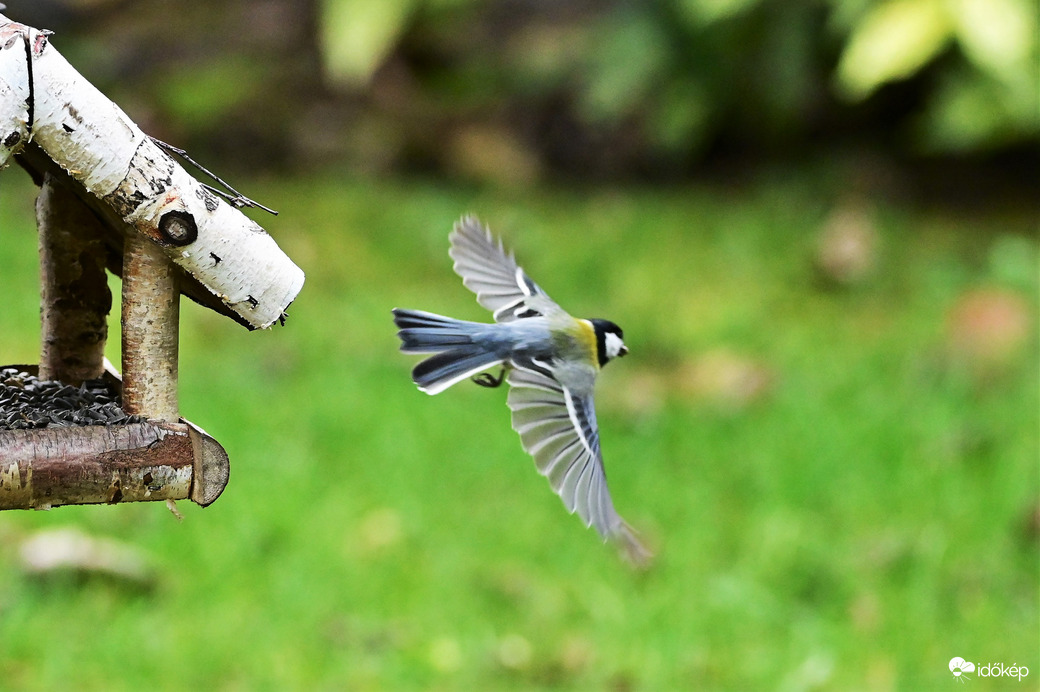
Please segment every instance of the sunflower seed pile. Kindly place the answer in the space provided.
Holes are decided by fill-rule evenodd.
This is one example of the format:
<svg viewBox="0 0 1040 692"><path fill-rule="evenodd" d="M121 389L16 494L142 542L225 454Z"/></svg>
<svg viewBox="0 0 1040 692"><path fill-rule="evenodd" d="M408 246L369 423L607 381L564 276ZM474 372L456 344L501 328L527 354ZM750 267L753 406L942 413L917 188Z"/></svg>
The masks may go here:
<svg viewBox="0 0 1040 692"><path fill-rule="evenodd" d="M102 379L86 380L79 388L51 380L39 380L36 376L9 367L0 369L0 430L42 428L59 426L112 425L144 422L144 418L137 415L128 415L122 409L118 394Z"/></svg>

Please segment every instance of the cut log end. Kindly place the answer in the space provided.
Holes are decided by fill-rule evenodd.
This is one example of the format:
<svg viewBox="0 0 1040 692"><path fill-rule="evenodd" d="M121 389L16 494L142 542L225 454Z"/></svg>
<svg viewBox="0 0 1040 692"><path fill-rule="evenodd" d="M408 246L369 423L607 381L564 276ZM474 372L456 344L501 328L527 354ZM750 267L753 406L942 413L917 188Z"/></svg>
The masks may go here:
<svg viewBox="0 0 1040 692"><path fill-rule="evenodd" d="M230 471L229 458L224 448L212 437L189 421L182 419L187 428L193 451L194 473L191 491L191 500L203 507L210 505L220 496L227 484Z"/></svg>

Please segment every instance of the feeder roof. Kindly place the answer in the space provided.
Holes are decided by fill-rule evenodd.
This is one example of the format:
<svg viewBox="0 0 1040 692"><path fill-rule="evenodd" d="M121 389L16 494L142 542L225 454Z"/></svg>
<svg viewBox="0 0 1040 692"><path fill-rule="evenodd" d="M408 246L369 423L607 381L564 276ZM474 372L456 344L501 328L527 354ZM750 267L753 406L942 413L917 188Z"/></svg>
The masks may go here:
<svg viewBox="0 0 1040 692"><path fill-rule="evenodd" d="M117 106L74 69L48 41L49 33L19 24L0 14L0 159L1 166L12 153L21 154L22 163L38 177L55 166L77 183L84 199L104 221L111 235L107 240L115 258L120 256L124 233L141 233L161 248L181 272L181 292L251 328L265 328L281 318L302 287L305 276L262 227L190 175L164 148L146 134ZM109 267L121 275L120 262L110 259Z"/></svg>

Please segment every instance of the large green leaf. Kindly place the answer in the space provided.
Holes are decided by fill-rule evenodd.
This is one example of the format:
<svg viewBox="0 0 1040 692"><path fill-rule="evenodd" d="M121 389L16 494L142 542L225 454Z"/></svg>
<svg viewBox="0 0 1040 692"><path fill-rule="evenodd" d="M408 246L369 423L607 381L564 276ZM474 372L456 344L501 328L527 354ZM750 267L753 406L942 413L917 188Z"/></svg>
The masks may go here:
<svg viewBox="0 0 1040 692"><path fill-rule="evenodd" d="M320 5L321 12L322 52L326 72L332 80L350 86L354 86L366 83L388 54L404 30L410 15L419 0L323 0Z"/></svg>
<svg viewBox="0 0 1040 692"><path fill-rule="evenodd" d="M947 0L958 40L973 63L998 79L1010 72L1018 72L1025 69L1035 57L1037 38L1037 22L1035 6L1028 0Z"/></svg>
<svg viewBox="0 0 1040 692"><path fill-rule="evenodd" d="M942 0L889 0L871 8L854 28L837 68L837 79L840 90L850 99L859 100L868 96L883 83L911 76L939 53L953 35L949 14Z"/></svg>

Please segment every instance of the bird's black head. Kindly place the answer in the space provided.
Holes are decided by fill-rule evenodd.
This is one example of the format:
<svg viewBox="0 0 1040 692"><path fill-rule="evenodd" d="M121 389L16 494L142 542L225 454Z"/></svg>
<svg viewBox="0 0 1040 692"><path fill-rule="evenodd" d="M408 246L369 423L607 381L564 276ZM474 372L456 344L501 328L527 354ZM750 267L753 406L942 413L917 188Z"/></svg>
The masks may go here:
<svg viewBox="0 0 1040 692"><path fill-rule="evenodd" d="M596 335L598 360L601 367L616 357L626 355L628 350L623 341L623 332L621 328L611 321L600 319L591 319L592 324Z"/></svg>

